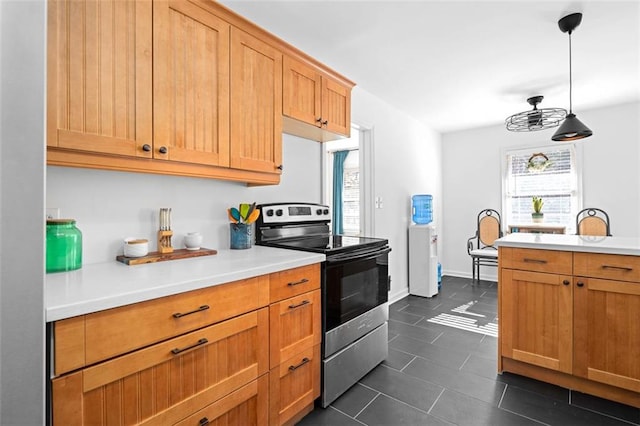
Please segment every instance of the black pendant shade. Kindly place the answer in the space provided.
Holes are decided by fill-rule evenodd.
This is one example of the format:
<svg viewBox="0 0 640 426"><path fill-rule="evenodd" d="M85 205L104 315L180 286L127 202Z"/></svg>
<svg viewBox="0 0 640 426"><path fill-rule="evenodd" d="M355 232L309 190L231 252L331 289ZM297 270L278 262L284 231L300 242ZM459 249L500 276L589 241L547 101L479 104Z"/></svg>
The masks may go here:
<svg viewBox="0 0 640 426"><path fill-rule="evenodd" d="M591 136L593 133L589 128L580 121L572 111L572 71L571 48L571 34L576 27L581 23L582 17L582 13L574 13L564 17L558 21L558 25L561 31L569 33L569 86L570 104L569 113L564 121L552 137L552 141L570 141L577 140Z"/></svg>
<svg viewBox="0 0 640 426"><path fill-rule="evenodd" d="M553 141L573 141L591 136L593 132L577 118L575 114L569 113L552 138Z"/></svg>

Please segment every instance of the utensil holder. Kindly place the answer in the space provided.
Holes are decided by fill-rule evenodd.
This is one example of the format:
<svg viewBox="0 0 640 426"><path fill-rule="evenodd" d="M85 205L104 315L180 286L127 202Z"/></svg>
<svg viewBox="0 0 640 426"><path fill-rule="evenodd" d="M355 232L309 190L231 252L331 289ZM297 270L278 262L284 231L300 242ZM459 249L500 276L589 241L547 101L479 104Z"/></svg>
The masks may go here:
<svg viewBox="0 0 640 426"><path fill-rule="evenodd" d="M173 250L171 239L173 235L173 231L167 230L158 230L158 252L163 254L168 253L172 253L174 249Z"/></svg>
<svg viewBox="0 0 640 426"><path fill-rule="evenodd" d="M247 249L251 248L252 244L251 231L251 225L242 223L230 223L230 249Z"/></svg>

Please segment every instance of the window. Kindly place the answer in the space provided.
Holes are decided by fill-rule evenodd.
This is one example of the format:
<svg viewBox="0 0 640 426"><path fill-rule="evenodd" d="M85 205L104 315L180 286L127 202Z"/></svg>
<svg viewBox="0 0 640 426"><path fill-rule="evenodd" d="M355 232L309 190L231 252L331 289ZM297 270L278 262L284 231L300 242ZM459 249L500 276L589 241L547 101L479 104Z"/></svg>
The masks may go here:
<svg viewBox="0 0 640 426"><path fill-rule="evenodd" d="M576 146L572 144L562 144L507 151L503 183L503 222L505 226L517 224L529 224L532 220L532 196L540 196L543 200L544 223L565 225L567 233L575 233L575 216L582 206L581 185L581 176L577 163Z"/></svg>

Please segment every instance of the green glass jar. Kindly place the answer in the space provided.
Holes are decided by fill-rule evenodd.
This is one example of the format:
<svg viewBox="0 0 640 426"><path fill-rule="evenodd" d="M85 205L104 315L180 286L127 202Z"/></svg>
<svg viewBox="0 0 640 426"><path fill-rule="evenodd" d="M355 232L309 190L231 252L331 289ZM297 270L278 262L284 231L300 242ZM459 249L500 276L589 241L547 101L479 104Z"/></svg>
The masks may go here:
<svg viewBox="0 0 640 426"><path fill-rule="evenodd" d="M73 219L52 219L47 220L46 235L46 273L75 270L81 268L82 264L82 233L76 226L76 221Z"/></svg>

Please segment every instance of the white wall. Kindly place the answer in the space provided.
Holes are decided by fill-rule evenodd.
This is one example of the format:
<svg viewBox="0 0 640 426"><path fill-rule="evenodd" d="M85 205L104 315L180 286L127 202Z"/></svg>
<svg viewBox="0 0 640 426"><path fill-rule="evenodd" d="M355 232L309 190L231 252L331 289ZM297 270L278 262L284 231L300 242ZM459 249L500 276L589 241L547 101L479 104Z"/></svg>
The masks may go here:
<svg viewBox="0 0 640 426"><path fill-rule="evenodd" d="M442 137L443 204L444 215L441 256L444 274L471 277L471 262L466 250L466 240L475 233L477 212L485 208L494 208L501 212L501 150L519 146L543 145L549 143L554 130L525 133L507 132L503 125L499 125L445 134ZM583 149L583 207L599 207L608 212L611 220L611 231L614 236L640 237L640 103L636 102L597 109L576 111L579 118L594 131L593 136L578 142ZM496 268L484 267L480 271L484 279L496 280Z"/></svg>
<svg viewBox="0 0 640 426"><path fill-rule="evenodd" d="M251 187L238 183L206 179L47 166L47 208L60 207L62 217L74 218L83 234L83 264L113 261L118 254L122 254L122 239L129 236L147 238L150 242L150 250L156 250L156 233L158 229L158 212L160 207L172 207L173 247L183 248L182 241L185 232L198 231L204 235L203 248L229 248L229 223L226 211L228 207L235 206L242 202L288 202L292 201L321 202L321 143L283 134L283 172L280 185Z"/></svg>
<svg viewBox="0 0 640 426"><path fill-rule="evenodd" d="M44 253L44 201L45 43L46 1L0 1L0 425L38 425L44 423L45 415L45 342L43 301Z"/></svg>
<svg viewBox="0 0 640 426"><path fill-rule="evenodd" d="M373 129L375 197L382 197L383 207L375 210L374 221L374 236L389 239L392 250L390 257L390 273L392 281L390 300L395 300L407 294L408 290L408 227L411 223L411 195L416 194L432 194L434 198L434 218L440 233L442 212L441 155L441 144L439 134L362 89L356 86L352 96L352 121L359 125Z"/></svg>

